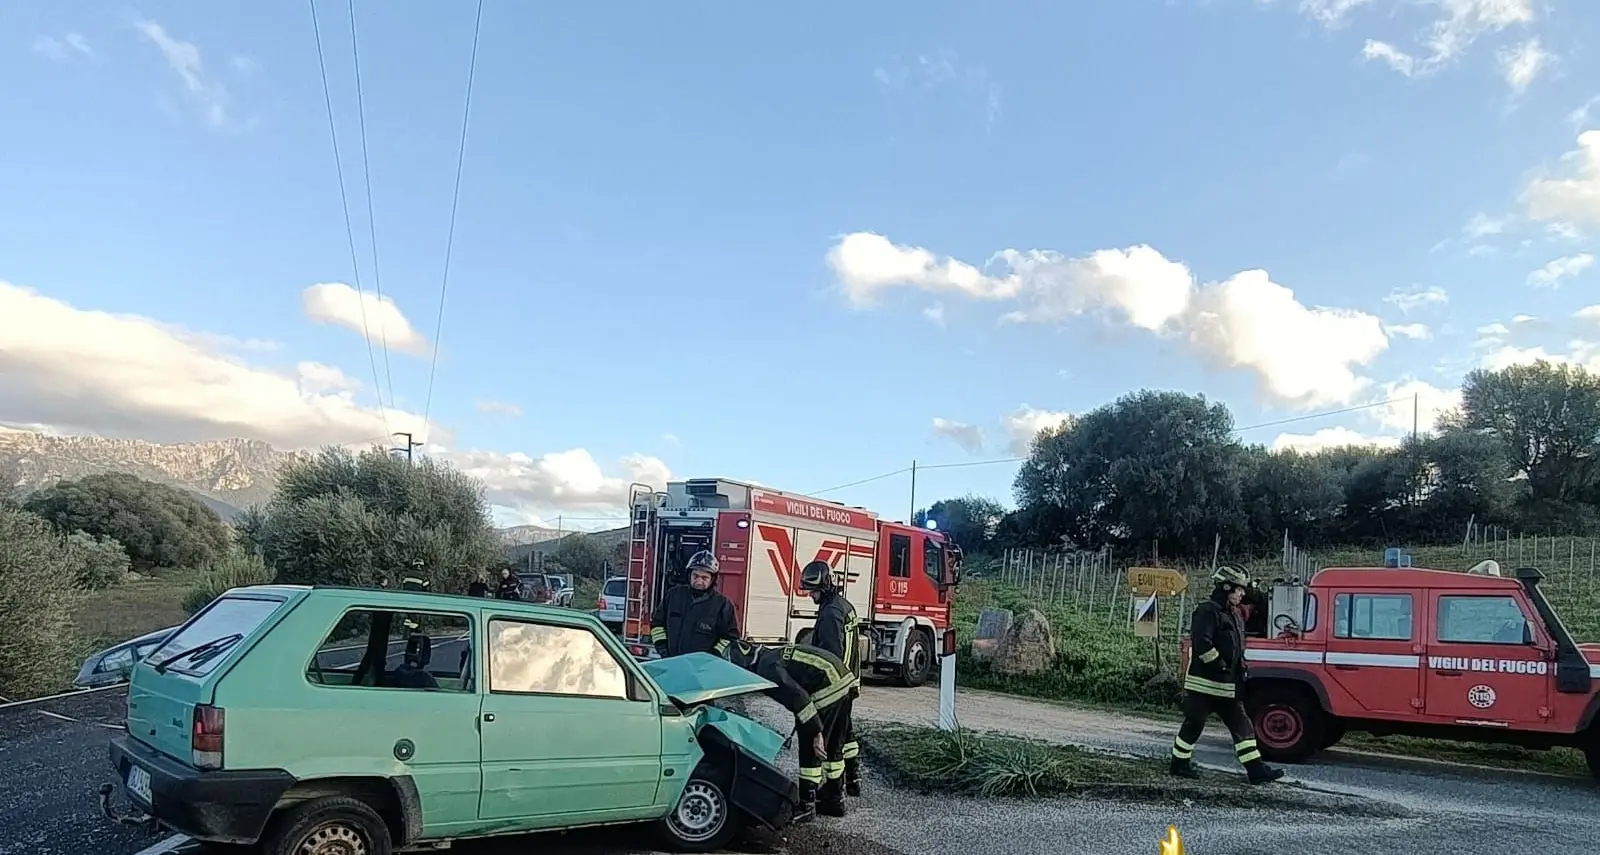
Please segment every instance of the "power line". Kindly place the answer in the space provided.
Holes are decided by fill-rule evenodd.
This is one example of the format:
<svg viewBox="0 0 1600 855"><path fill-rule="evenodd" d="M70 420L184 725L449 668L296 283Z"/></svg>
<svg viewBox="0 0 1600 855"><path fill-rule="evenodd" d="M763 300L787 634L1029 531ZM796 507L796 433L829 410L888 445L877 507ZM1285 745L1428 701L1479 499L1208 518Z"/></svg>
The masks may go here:
<svg viewBox="0 0 1600 855"><path fill-rule="evenodd" d="M427 430L435 379L438 352L439 348L453 245L468 129L469 118L482 18L483 2L478 0L466 91L449 221L439 299L423 418L422 430Z"/></svg>
<svg viewBox="0 0 1600 855"><path fill-rule="evenodd" d="M377 397L380 413L386 433L389 429L383 397L383 390L372 345L365 309L364 293L360 280L358 256L355 246L347 193L337 138L336 126L331 100L331 94L316 7L316 0L307 0L310 9L334 157L345 226L358 299L363 335L369 357L374 383L374 393Z"/></svg>
<svg viewBox="0 0 1600 855"><path fill-rule="evenodd" d="M369 238L373 260L373 276L374 286L380 308L383 303L378 245L375 232L375 218L364 111L364 101L359 58L354 0L349 0L351 42L358 111L363 173L367 211L369 219ZM395 400L385 322L380 312L379 323L388 393L391 406Z"/></svg>
<svg viewBox="0 0 1600 855"><path fill-rule="evenodd" d="M905 467L893 471L821 490L812 492L808 494L814 496L884 479L909 472L912 467Z"/></svg>

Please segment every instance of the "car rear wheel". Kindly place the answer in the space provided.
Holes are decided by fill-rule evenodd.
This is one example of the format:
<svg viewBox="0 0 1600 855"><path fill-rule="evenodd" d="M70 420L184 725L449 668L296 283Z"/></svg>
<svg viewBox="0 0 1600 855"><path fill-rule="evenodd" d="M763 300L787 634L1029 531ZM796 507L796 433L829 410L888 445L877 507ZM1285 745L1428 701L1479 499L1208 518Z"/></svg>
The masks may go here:
<svg viewBox="0 0 1600 855"><path fill-rule="evenodd" d="M917 687L926 682L932 672L933 648L931 637L925 629L917 629L912 631L907 641L899 676L899 682L905 687Z"/></svg>
<svg viewBox="0 0 1600 855"><path fill-rule="evenodd" d="M708 852L722 848L738 833L742 825L742 816L730 802L724 776L719 769L703 761L688 781L676 805L658 824L661 835L673 850L685 852Z"/></svg>
<svg viewBox="0 0 1600 855"><path fill-rule="evenodd" d="M366 803L358 799L331 795L304 803L276 817L262 847L262 855L392 855L392 843L388 828L381 816Z"/></svg>
<svg viewBox="0 0 1600 855"><path fill-rule="evenodd" d="M1259 750L1265 759L1276 762L1300 763L1323 748L1327 723L1325 714L1306 693L1290 687L1273 686L1251 693L1248 706Z"/></svg>

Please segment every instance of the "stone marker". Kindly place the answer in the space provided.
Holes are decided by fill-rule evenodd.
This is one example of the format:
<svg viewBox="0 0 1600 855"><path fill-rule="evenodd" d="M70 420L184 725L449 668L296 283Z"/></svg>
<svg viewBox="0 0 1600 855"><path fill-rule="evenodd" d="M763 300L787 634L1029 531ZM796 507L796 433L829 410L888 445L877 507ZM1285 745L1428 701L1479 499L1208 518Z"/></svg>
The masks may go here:
<svg viewBox="0 0 1600 855"><path fill-rule="evenodd" d="M1023 675L1042 673L1053 665L1056 653L1052 627L1044 614L1036 609L1028 609L1017 618L995 649L992 666L997 672L1010 675Z"/></svg>
<svg viewBox="0 0 1600 855"><path fill-rule="evenodd" d="M972 654L975 661L987 661L991 659L999 642L1009 630L1013 621L1013 613L1008 609L986 608L981 610L972 647Z"/></svg>

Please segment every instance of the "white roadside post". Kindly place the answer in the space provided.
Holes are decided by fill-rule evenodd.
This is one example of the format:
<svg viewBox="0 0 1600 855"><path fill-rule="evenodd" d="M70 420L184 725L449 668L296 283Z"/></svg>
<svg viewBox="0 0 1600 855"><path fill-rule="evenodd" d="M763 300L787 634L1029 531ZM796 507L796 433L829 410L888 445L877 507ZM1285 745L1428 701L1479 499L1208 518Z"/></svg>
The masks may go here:
<svg viewBox="0 0 1600 855"><path fill-rule="evenodd" d="M955 711L956 683L956 635L954 629L946 629L942 635L941 650L938 728L945 731L954 731L958 727Z"/></svg>

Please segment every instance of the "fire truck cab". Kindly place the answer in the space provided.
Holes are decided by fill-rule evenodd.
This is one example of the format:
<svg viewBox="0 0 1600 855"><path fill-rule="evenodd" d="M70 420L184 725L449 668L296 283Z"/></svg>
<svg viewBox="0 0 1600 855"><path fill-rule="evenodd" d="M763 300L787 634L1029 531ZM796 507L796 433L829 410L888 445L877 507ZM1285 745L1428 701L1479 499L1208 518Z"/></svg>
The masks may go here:
<svg viewBox="0 0 1600 855"><path fill-rule="evenodd" d="M1593 772L1600 778L1600 644L1577 644L1539 586L1543 576L1536 568L1518 568L1512 577L1503 576L1496 561L1484 561L1466 573L1406 567L1322 569L1308 580L1279 579L1246 611L1246 702L1263 756L1278 762L1297 763L1338 742L1346 731L1510 744L1539 749L1567 746L1583 749Z"/></svg>
<svg viewBox="0 0 1600 855"><path fill-rule="evenodd" d="M868 510L725 479L710 478L668 483L660 493L636 484L631 495L631 532L623 637L637 651L649 655L649 628L654 610L665 590L686 580L683 569L692 554L710 549L719 560L718 589L732 601L742 636L757 643L807 643L818 609L798 586L799 569L814 560L827 561L861 621L861 663L877 674L891 675L909 687L926 682L933 669L936 639L950 626L951 596L959 581L962 553L944 533L882 520Z"/></svg>

